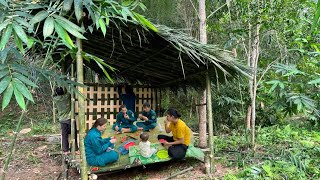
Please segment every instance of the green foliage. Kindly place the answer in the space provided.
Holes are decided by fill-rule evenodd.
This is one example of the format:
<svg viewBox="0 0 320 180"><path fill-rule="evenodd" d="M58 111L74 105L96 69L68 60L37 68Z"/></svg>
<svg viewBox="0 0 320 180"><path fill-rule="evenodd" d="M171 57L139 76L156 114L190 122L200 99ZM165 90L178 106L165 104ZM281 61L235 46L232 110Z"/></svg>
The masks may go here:
<svg viewBox="0 0 320 180"><path fill-rule="evenodd" d="M263 128L258 132L257 141L257 149L255 153L246 150L245 141L244 137L239 135L239 132L234 132L228 136L216 137L215 140L215 149L217 157L222 156L220 160L230 166L236 166L243 169L236 173L228 173L223 179L296 179L316 179L320 177L320 163L319 159L320 151L320 134L318 129L311 131L304 128L306 127L298 127L290 125L282 126L276 126L278 125Z"/></svg>
<svg viewBox="0 0 320 180"><path fill-rule="evenodd" d="M264 103L271 103L269 107L273 108L275 112L284 112L283 117L301 114L308 116L308 119L314 121L316 125L318 124L317 120L320 116L319 115L319 104L317 101L319 97L319 92L315 89L317 89L317 81L312 79L319 79L319 74L308 73L299 69L305 69L305 67L298 68L297 65L289 65L277 64L272 66L275 73L280 74L277 76L277 80L273 80L265 82L264 86L261 86L259 90L263 92L267 92L266 95L268 97L258 96L258 98L262 101L268 100ZM270 98L274 100L273 102L269 100Z"/></svg>
<svg viewBox="0 0 320 180"><path fill-rule="evenodd" d="M220 84L212 87L213 91L212 93L213 95L212 99L213 107L213 112L215 119L214 124L215 132L224 131L228 132L230 128L231 129L239 128L237 129L243 128L244 123L243 119L245 119L247 106L249 99L249 95L246 90L246 84L245 86L246 79L236 79L238 80L228 82L224 84Z"/></svg>
<svg viewBox="0 0 320 180"><path fill-rule="evenodd" d="M66 88L71 91L71 89L75 92L79 94L75 86L83 86L76 82L70 80L64 75L60 75L53 71L36 67L24 61L20 53L13 48L9 47L0 52L0 85L0 94L3 94L2 103L2 111L8 106L13 96L21 109L26 110L26 99L34 103L33 95L30 90L32 88L37 88L36 77L44 79L48 81L52 81L57 82L57 84Z"/></svg>
<svg viewBox="0 0 320 180"><path fill-rule="evenodd" d="M86 40L85 34L88 30L92 32L94 27L105 35L110 21L115 24L128 22L128 21L139 24L149 30L157 32L157 28L143 16L133 11L138 7L144 10L145 6L138 0L128 0L120 3L116 1L82 0L46 1L40 1L31 3L28 1L17 1L3 0L0 4L1 15L0 22L0 31L1 35L0 46L0 55L1 59L0 70L0 94L4 92L4 96L2 103L2 110L8 105L13 95L16 101L23 110L27 109L25 98L33 102L33 98L31 92L31 88L38 88L35 82L38 77L43 77L48 80L54 80L59 85L71 88L75 85L80 85L67 79L66 76L55 75L55 72L39 68L36 64L28 62L27 56L32 62L33 58L51 62L48 63L54 64L52 54L56 53L60 53L63 60L68 55L75 57L77 49L74 43L75 38ZM93 60L104 73L108 79L112 82L110 75L106 69L113 71L115 70L98 57L84 53L83 56L86 60ZM83 17L91 20L92 24L86 24L87 30L81 24ZM15 46L11 46L9 41L12 36L14 37ZM65 46L69 48L69 51L61 51L60 46ZM15 58L7 57L7 53L16 53ZM89 13L84 16L84 11ZM46 57L41 57L42 52ZM24 54L27 52L33 55ZM18 52L22 52L22 57ZM31 63L34 67L30 68ZM41 33L43 37L39 36Z"/></svg>
<svg viewBox="0 0 320 180"><path fill-rule="evenodd" d="M320 3L318 0L317 7L314 17L311 29L311 32L313 32L318 25L319 24L320 12Z"/></svg>
<svg viewBox="0 0 320 180"><path fill-rule="evenodd" d="M198 95L198 93L195 89L191 88L187 88L185 89L179 89L175 91L172 91L169 89L162 90L161 95L162 96L161 103L161 107L163 108L163 112L169 108L175 108L181 112L182 116L182 118L194 132L198 130L198 123L196 111L196 106L195 106ZM176 98L171 98L174 97Z"/></svg>

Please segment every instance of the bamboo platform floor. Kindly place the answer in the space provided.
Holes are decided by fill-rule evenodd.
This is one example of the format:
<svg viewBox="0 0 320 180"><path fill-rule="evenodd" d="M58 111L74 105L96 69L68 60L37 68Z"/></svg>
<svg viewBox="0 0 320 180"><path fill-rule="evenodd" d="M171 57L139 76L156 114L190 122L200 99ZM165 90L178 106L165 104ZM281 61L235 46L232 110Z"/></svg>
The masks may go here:
<svg viewBox="0 0 320 180"><path fill-rule="evenodd" d="M124 170L128 168L139 166L142 166L143 164L134 163L130 163L129 153L125 155L121 155L119 152L119 157L118 161L107 165L108 166L100 167L96 167L88 166L89 174L92 173L96 174L120 170ZM160 117L162 118L158 118L158 123L157 127L149 132L149 140L154 147L157 147L157 150L165 149L162 147L158 141L157 136L160 134L169 135L167 136L172 136L172 134L170 133L166 133L164 127L164 121L166 117ZM136 138L135 143L138 147L138 145L140 141L140 133L143 131L139 131L132 133L115 134L117 133L111 129L111 126L108 126L106 130L104 132L102 136L103 138L116 136L115 137L117 138L117 143L116 141L114 150L115 148L116 152L118 148L121 143L121 139L122 137L127 135ZM69 163L72 167L77 167L79 171L80 163L80 157L81 156L77 155L75 160L72 160L70 156L66 158ZM171 158L163 159L156 158L155 161L152 161L148 164L167 161L171 160L169 159ZM195 143L194 142L194 138L192 136L191 140L191 144ZM127 137L127 140L134 140L134 139Z"/></svg>

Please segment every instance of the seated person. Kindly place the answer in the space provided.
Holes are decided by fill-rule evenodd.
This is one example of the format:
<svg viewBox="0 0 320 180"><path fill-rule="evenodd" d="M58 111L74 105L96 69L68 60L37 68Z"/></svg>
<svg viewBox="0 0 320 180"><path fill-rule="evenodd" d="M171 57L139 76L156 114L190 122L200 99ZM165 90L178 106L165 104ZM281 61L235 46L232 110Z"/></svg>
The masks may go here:
<svg viewBox="0 0 320 180"><path fill-rule="evenodd" d="M144 122L137 122L136 125L137 125L139 130L148 131L155 128L157 124L157 116L154 110L151 109L151 106L149 102L145 102L143 105L143 111L141 116L139 116L140 119L146 121Z"/></svg>
<svg viewBox="0 0 320 180"><path fill-rule="evenodd" d="M117 131L118 135L120 133L124 133L133 132L137 131L137 127L134 125L133 124L134 121L136 121L136 119L133 112L131 110L127 110L126 106L125 105L121 105L120 108L121 112L118 113L116 117L116 121L112 128L113 130Z"/></svg>
<svg viewBox="0 0 320 180"><path fill-rule="evenodd" d="M191 135L191 131L189 127L180 119L181 115L176 109L171 108L167 110L167 118L164 123L165 123L165 129L167 133L173 132L172 133L173 136L159 135L158 136L158 140L163 139L167 142L163 142L164 148L168 149L168 153L171 158L174 159L182 159L185 157L188 147L190 144Z"/></svg>
<svg viewBox="0 0 320 180"><path fill-rule="evenodd" d="M88 165L93 166L105 166L110 163L118 160L119 157L117 152L113 150L114 148L114 144L117 140L113 138L103 138L102 139L101 134L106 128L106 119L102 118L98 118L95 122L93 126L89 131L87 135L84 140L86 159L88 163Z"/></svg>
<svg viewBox="0 0 320 180"><path fill-rule="evenodd" d="M141 134L140 135L140 141L139 145L140 153L143 157L148 158L149 158L158 151L154 148L151 148L150 146L150 142L148 141L149 135L147 133L143 133Z"/></svg>

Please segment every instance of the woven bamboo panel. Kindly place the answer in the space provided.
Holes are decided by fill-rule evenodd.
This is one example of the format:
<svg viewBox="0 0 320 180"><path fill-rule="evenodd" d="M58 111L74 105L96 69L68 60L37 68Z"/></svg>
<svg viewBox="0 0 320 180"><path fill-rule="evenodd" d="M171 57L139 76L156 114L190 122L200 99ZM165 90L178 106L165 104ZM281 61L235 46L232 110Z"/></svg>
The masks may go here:
<svg viewBox="0 0 320 180"><path fill-rule="evenodd" d="M86 100L85 107L86 129L90 129L97 118L103 117L108 120L108 125L112 125L116 120L116 116L122 103L121 99L120 99L116 88L109 86L101 84L95 84L93 85L89 85L85 88L84 93ZM133 86L133 89L136 96L136 106L135 104L136 113L141 113L143 108L143 103L147 101L152 105L152 108L156 107L155 92L154 88L148 87L137 86ZM75 106L76 116L78 113L79 108L77 99L76 98ZM76 118L77 120L77 115Z"/></svg>

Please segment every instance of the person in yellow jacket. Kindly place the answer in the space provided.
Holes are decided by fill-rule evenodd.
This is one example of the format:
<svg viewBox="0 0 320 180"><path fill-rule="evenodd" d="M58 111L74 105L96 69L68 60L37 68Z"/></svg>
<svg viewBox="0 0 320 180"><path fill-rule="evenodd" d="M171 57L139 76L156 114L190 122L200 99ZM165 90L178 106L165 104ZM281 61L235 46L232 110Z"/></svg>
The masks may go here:
<svg viewBox="0 0 320 180"><path fill-rule="evenodd" d="M180 119L181 115L176 109L171 108L167 110L167 118L164 123L165 123L165 129L167 133L173 132L172 133L173 136L159 135L158 136L158 140L163 138L166 142L161 143L168 149L168 152L169 156L173 159L182 159L185 157L189 144L190 146L191 131L189 127Z"/></svg>

